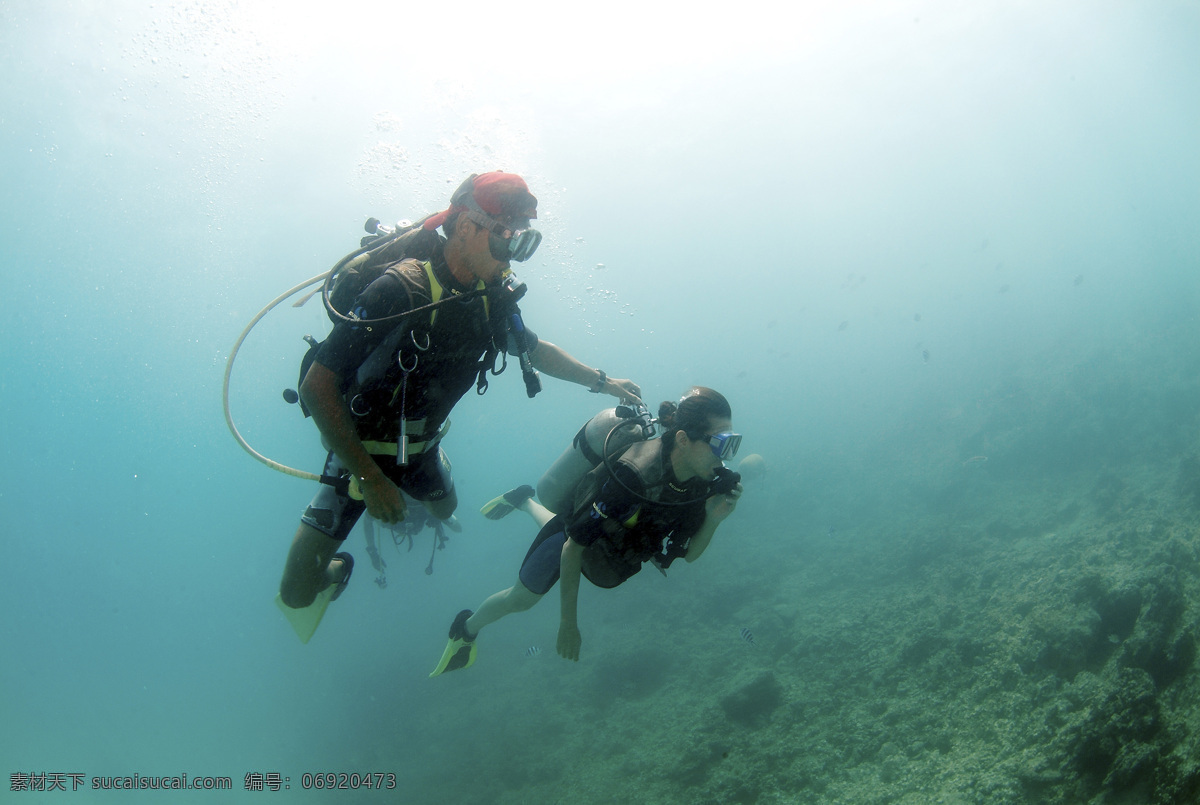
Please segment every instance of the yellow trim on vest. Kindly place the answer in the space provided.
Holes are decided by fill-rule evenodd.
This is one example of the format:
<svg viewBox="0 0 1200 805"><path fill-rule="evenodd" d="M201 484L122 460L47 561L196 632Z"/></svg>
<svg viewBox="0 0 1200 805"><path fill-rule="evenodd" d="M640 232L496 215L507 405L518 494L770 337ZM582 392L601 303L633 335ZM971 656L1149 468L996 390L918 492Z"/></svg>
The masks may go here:
<svg viewBox="0 0 1200 805"><path fill-rule="evenodd" d="M431 302L436 303L440 301L445 293L444 288L435 277L431 261L425 261L422 265L425 271L430 284ZM490 320L490 309L487 296L483 296L485 312L485 316ZM430 326L433 326L440 308L434 307L431 313ZM475 290L483 290L486 286L483 280L478 280Z"/></svg>
<svg viewBox="0 0 1200 805"><path fill-rule="evenodd" d="M425 261L422 265L427 275L430 284L431 302L435 303L439 302L443 296L444 290L440 283L436 279L433 272L431 261ZM438 308L434 307L431 313L430 326L432 327L436 319Z"/></svg>

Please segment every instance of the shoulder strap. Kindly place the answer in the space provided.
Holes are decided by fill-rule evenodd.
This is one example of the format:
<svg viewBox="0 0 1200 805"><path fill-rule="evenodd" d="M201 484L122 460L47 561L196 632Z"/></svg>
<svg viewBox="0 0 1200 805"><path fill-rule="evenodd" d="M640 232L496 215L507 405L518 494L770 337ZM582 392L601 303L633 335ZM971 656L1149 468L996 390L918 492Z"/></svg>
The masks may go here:
<svg viewBox="0 0 1200 805"><path fill-rule="evenodd" d="M400 342L412 330L411 321L402 317L383 340L360 365L356 373L356 388L365 388L386 375L400 346ZM404 279L400 277L403 268L421 265L416 259L407 259L389 265L383 273L392 274L403 285ZM410 306L412 301L410 293Z"/></svg>

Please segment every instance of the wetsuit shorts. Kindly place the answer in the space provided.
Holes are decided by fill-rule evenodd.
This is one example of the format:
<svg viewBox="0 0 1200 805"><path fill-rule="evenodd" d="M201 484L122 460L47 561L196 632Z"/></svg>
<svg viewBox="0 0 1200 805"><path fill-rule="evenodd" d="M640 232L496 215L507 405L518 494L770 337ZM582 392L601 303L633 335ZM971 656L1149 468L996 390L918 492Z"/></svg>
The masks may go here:
<svg viewBox="0 0 1200 805"><path fill-rule="evenodd" d="M528 551L519 572L519 579L526 588L538 595L545 595L560 578L560 570L561 554L567 538L565 531L566 521L560 516L556 516L541 529Z"/></svg>
<svg viewBox="0 0 1200 805"><path fill-rule="evenodd" d="M545 595L560 578L561 553L567 540L565 518L557 515L543 527L530 547L519 571L519 580L527 589L538 595ZM593 584L602 588L612 588L618 586L641 569L641 563L630 564L612 559L599 544L593 544L585 547L581 558L581 575Z"/></svg>
<svg viewBox="0 0 1200 805"><path fill-rule="evenodd" d="M344 541L366 508L365 502L349 497L347 484L350 474L335 453L329 452L322 474L323 479L314 497L301 517L302 522L339 541ZM397 466L394 457L386 455L375 456L376 463L397 486L411 497L421 501L441 500L454 489L450 463L443 450L439 447L410 457L408 466Z"/></svg>

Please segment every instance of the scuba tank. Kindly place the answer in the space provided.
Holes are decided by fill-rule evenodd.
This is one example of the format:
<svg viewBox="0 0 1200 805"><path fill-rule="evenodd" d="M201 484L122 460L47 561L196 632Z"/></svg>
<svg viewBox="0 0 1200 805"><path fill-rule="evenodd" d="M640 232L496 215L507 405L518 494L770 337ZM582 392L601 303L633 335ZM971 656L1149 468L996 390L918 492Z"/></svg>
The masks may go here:
<svg viewBox="0 0 1200 805"><path fill-rule="evenodd" d="M600 411L580 429L570 445L542 476L537 485L537 496L542 505L556 514L569 514L573 508L576 489L587 473L604 461L606 447L609 455L617 455L634 442L652 438L655 434L654 423L645 405L621 405Z"/></svg>

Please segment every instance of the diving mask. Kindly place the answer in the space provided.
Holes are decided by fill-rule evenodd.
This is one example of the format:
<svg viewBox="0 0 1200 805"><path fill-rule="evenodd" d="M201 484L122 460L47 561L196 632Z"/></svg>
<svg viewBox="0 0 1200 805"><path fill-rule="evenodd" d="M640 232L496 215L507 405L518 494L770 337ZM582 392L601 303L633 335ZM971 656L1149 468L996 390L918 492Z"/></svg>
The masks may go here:
<svg viewBox="0 0 1200 805"><path fill-rule="evenodd" d="M527 260L534 254L542 239L541 233L531 228L515 228L493 218L485 213L475 205L471 205L464 213L469 219L489 232L489 251L494 259L505 262L515 261L522 262Z"/></svg>
<svg viewBox="0 0 1200 805"><path fill-rule="evenodd" d="M730 432L724 432L711 435L698 434L694 436L689 434L691 439L707 442L716 457L723 461L733 458L739 449L742 438L741 434Z"/></svg>

